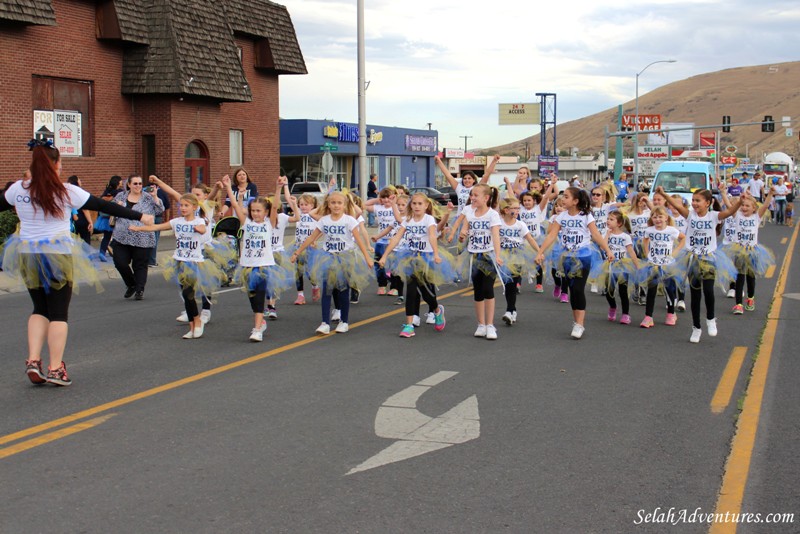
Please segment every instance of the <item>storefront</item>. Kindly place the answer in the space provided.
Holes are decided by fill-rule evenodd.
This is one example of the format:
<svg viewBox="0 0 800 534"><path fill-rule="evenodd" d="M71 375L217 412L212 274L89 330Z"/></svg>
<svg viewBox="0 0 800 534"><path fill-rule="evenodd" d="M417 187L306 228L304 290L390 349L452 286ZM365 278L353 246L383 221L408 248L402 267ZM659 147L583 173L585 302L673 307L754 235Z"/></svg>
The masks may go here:
<svg viewBox="0 0 800 534"><path fill-rule="evenodd" d="M339 187L359 188L358 165L359 133L357 124L305 119L281 119L280 124L280 166L291 181L326 181L335 176ZM367 164L368 174L378 174L378 188L391 184L401 184L411 187L434 186L434 157L437 153L438 141L438 132L434 130L423 130L367 125ZM332 155L332 166L329 172L323 166L323 156L327 151Z"/></svg>

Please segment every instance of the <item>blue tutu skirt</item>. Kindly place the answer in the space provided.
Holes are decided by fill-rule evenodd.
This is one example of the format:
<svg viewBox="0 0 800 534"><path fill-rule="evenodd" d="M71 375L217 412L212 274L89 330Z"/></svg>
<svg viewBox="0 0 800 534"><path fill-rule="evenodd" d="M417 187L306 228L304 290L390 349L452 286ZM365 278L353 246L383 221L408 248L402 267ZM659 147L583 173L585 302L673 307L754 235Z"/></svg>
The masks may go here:
<svg viewBox="0 0 800 534"><path fill-rule="evenodd" d="M675 264L663 265L654 265L646 262L636 273L635 283L644 287L659 286L663 288L666 284L674 284L674 286L680 288L685 287L686 280L684 271L671 267Z"/></svg>
<svg viewBox="0 0 800 534"><path fill-rule="evenodd" d="M737 243L733 243L722 247L728 257L733 263L738 273L755 277L764 277L768 269L776 264L775 256L770 249L759 244L751 247L745 246Z"/></svg>
<svg viewBox="0 0 800 534"><path fill-rule="evenodd" d="M96 232L108 232L113 231L113 227L110 224L110 216L100 213L96 219L93 225L93 230Z"/></svg>
<svg viewBox="0 0 800 534"><path fill-rule="evenodd" d="M588 280L597 280L601 278L604 267L603 265L604 261L600 249L593 244L574 251L567 250L560 246L554 247L550 253L549 258L550 264L560 276L565 276L569 278L574 278L586 273Z"/></svg>
<svg viewBox="0 0 800 534"><path fill-rule="evenodd" d="M165 279L172 281L181 287L193 287L196 293L204 294L209 300L216 289L219 289L223 282L227 282L228 276L218 264L212 261L192 262L175 260L174 258L169 258L165 264L164 273Z"/></svg>
<svg viewBox="0 0 800 534"><path fill-rule="evenodd" d="M738 273L733 263L719 247L714 253L705 255L697 255L685 249L680 252L674 263L669 266L668 270L675 272L674 276L676 280L684 279L695 288L699 287L699 282L703 280L715 280L715 285L723 291L727 291L731 282L735 280ZM686 286L678 285L679 289Z"/></svg>
<svg viewBox="0 0 800 534"><path fill-rule="evenodd" d="M526 243L523 247L505 248L501 249L500 254L503 264L499 269L503 282L507 283L511 282L513 278L520 277L530 274L536 274L536 263L535 265L536 252Z"/></svg>
<svg viewBox="0 0 800 534"><path fill-rule="evenodd" d="M387 257L386 270L399 277L406 283L413 277L420 282L436 285L441 285L447 283L453 283L457 276L455 265L456 261L452 254L444 249L439 249L439 255L442 261L438 265L434 261L433 252L418 253L406 248L398 251L394 251Z"/></svg>
<svg viewBox="0 0 800 534"><path fill-rule="evenodd" d="M374 271L364 260L360 253L353 250L333 254L319 249L307 248L308 255L306 273L314 286L324 286L329 294L333 289L344 290L351 287L361 292L365 289L374 276Z"/></svg>
<svg viewBox="0 0 800 534"><path fill-rule="evenodd" d="M637 268L631 258L627 257L611 262L604 262L603 272L598 278L596 282L598 285L606 288L608 294L613 297L617 294L618 288L622 285L626 285L628 295L631 296L635 291L635 284Z"/></svg>
<svg viewBox="0 0 800 534"><path fill-rule="evenodd" d="M20 277L28 289L58 290L70 284L77 294L81 283L94 285L98 292L102 290L98 273L97 262L100 256L97 251L76 236L69 235L39 240L21 239L17 233L8 237L2 247L2 267L9 275Z"/></svg>
<svg viewBox="0 0 800 534"><path fill-rule="evenodd" d="M247 267L239 265L234 276L234 280L242 285L242 290L252 296L258 289L264 289L271 299L277 297L284 291L294 288L294 271L290 263L286 260L286 265L277 265L253 267Z"/></svg>
<svg viewBox="0 0 800 534"><path fill-rule="evenodd" d="M214 263L225 271L232 270L237 265L238 259L238 255L235 244L235 240L228 239L227 236L220 236L205 244L203 252L205 258Z"/></svg>

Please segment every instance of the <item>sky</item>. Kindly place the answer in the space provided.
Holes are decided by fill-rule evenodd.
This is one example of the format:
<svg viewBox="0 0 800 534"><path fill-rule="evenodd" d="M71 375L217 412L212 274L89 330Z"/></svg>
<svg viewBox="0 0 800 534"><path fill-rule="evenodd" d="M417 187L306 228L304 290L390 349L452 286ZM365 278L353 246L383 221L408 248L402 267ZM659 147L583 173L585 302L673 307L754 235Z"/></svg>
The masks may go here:
<svg viewBox="0 0 800 534"><path fill-rule="evenodd" d="M439 135L440 148L463 148L466 140L467 148L486 148L515 141L539 132L539 126L498 126L498 104L537 102L536 93L557 93L557 124L578 119L635 99L636 75L639 71L639 96L662 85L721 69L796 61L800 29L800 3L796 0L666 0L657 4L627 0L577 0L541 3L530 0L365 0L366 120L372 125L427 129L430 122ZM357 70L357 0L276 0L289 10L309 74L280 77L280 116L286 118L358 123ZM652 61L675 59L675 63L655 64L641 72Z"/></svg>

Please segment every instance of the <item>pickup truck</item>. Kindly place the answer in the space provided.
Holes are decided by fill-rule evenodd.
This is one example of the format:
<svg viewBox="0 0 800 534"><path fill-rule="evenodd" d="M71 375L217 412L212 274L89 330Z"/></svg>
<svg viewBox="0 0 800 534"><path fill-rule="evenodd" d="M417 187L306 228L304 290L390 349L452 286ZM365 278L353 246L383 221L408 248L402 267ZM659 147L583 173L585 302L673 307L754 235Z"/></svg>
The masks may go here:
<svg viewBox="0 0 800 534"><path fill-rule="evenodd" d="M289 193L297 199L304 194L309 194L317 199L317 206L320 206L322 202L327 195L328 191L328 184L323 182L308 181L310 182L296 182L291 185ZM282 202L283 213L291 214L291 209L289 208L288 201L284 198Z"/></svg>

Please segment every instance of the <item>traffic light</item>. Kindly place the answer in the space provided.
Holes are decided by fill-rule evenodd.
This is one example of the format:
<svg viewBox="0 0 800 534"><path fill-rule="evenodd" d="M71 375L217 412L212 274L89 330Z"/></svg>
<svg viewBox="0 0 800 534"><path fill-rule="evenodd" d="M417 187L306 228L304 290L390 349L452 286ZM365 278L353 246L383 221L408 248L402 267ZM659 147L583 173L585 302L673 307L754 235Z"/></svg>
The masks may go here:
<svg viewBox="0 0 800 534"><path fill-rule="evenodd" d="M722 117L722 132L727 133L731 132L731 126L730 128L731 121L731 117L727 115L726 115Z"/></svg>
<svg viewBox="0 0 800 534"><path fill-rule="evenodd" d="M775 124L772 116L766 115L762 123L762 132L771 133L775 131Z"/></svg>

